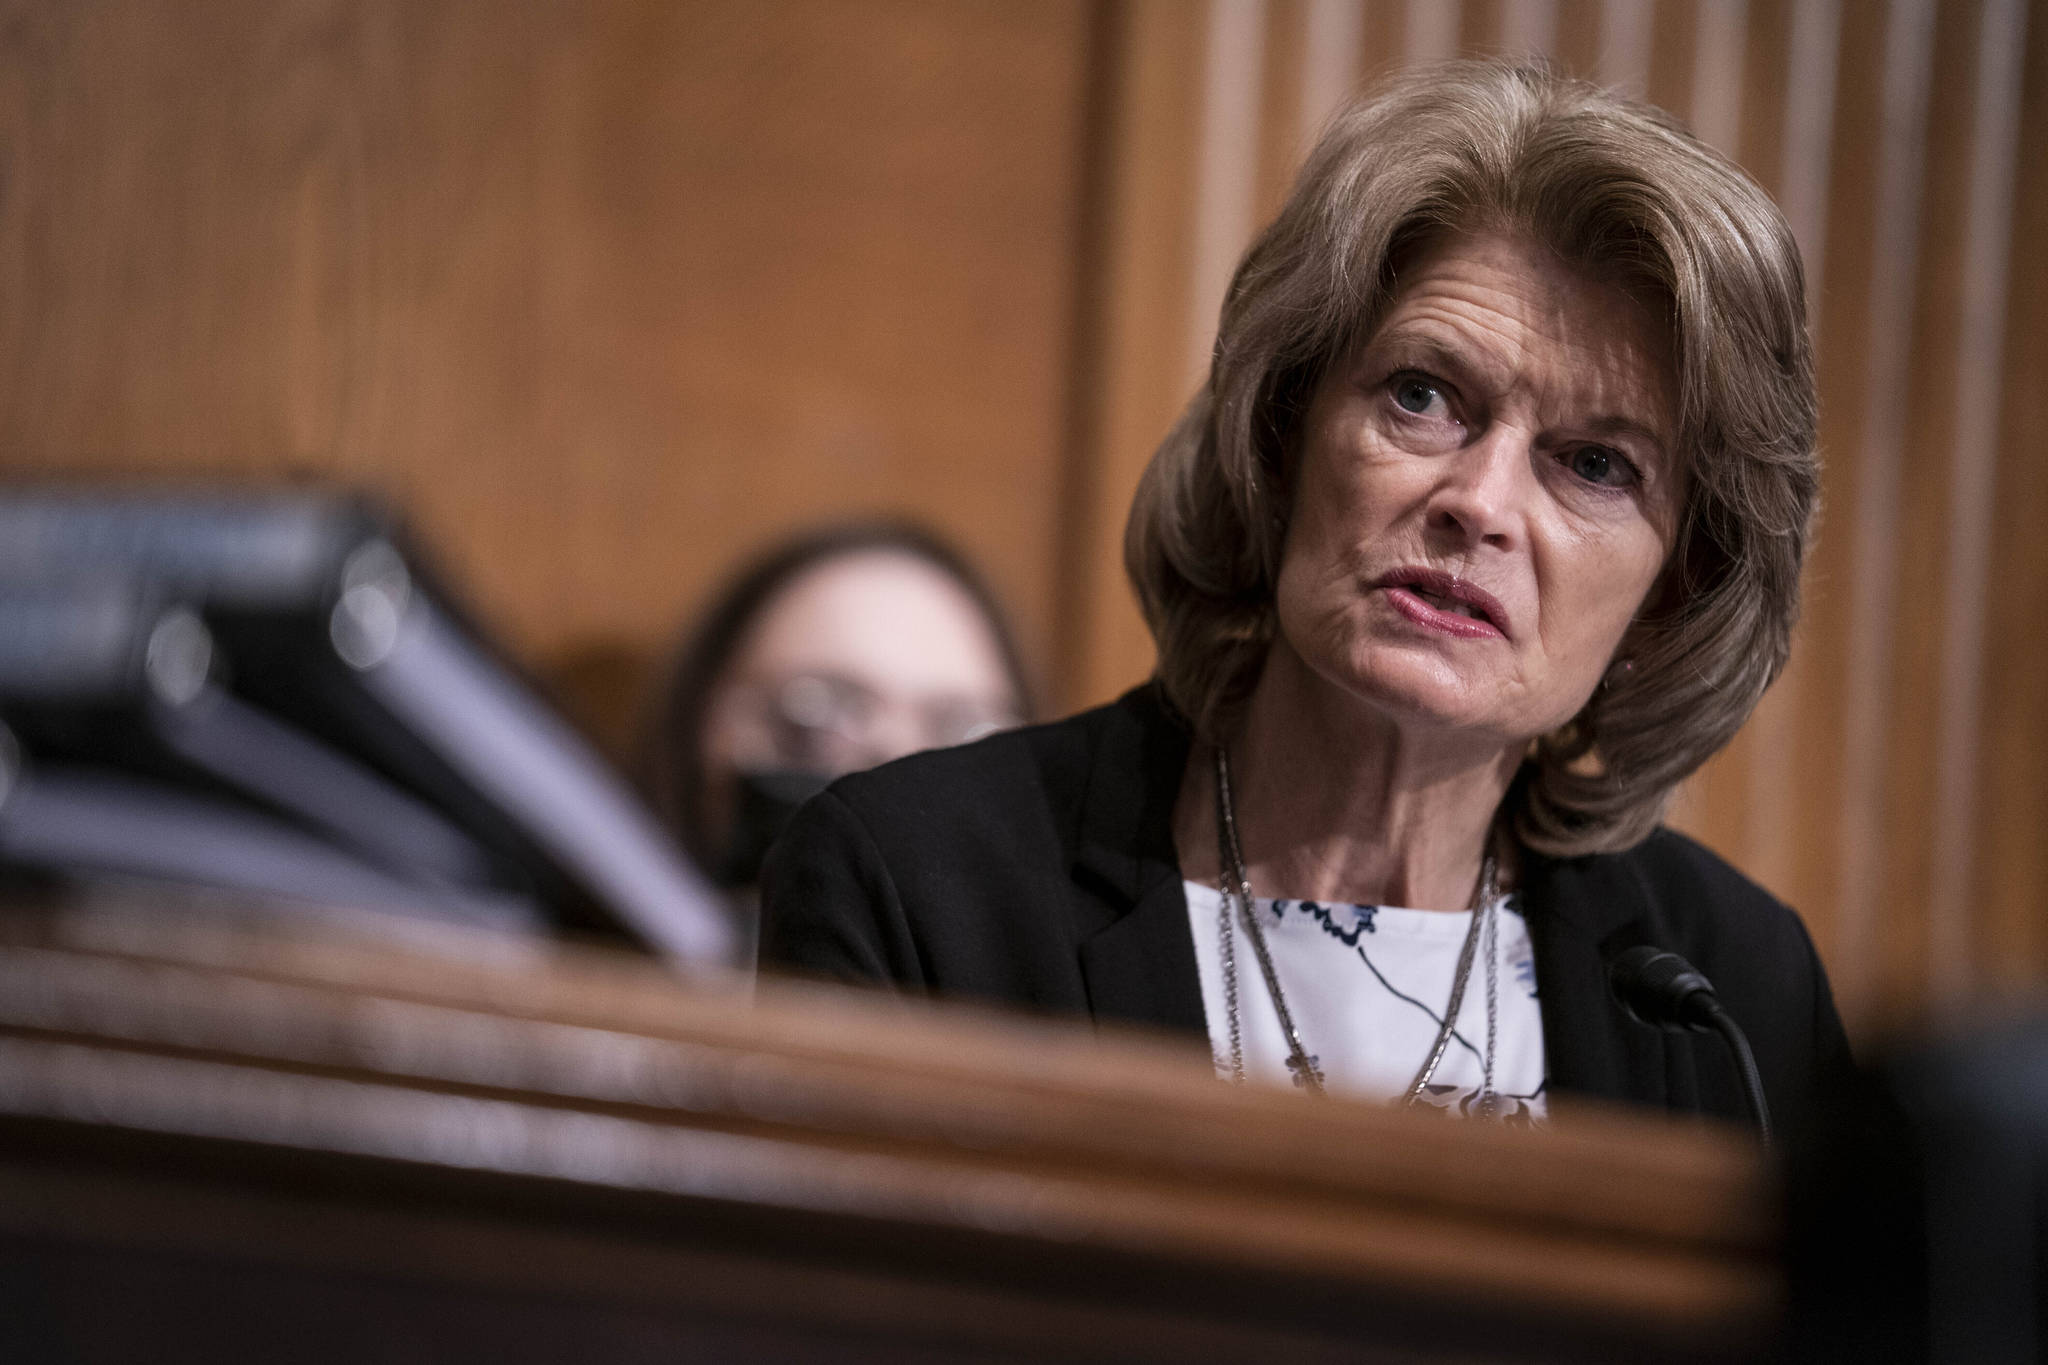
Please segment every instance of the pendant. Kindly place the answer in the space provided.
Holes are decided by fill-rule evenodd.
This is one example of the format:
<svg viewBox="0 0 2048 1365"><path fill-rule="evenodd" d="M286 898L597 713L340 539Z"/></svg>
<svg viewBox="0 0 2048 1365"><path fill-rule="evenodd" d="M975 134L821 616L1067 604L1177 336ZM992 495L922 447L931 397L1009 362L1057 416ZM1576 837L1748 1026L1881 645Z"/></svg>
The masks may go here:
<svg viewBox="0 0 2048 1365"><path fill-rule="evenodd" d="M1298 1088L1313 1090L1319 1089L1320 1055L1311 1054L1304 1057L1289 1056L1286 1061L1294 1085Z"/></svg>

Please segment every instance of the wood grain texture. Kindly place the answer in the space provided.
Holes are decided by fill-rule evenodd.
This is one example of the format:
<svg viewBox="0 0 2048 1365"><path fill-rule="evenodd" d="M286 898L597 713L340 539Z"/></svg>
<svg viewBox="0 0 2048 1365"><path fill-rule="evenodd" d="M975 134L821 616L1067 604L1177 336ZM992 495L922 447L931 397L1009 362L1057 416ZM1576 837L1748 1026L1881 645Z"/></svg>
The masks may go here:
<svg viewBox="0 0 2048 1365"><path fill-rule="evenodd" d="M1138 474L1184 402L1212 324L1193 304L1220 287L1199 249L1204 201L1273 206L1317 99L1446 47L1492 52L1539 36L1561 68L1638 89L1715 132L1786 206L1808 249L1823 418L1824 510L1790 668L1749 729L1682 792L1673 817L1803 911L1859 1029L1977 990L2048 983L2048 796L2044 399L2048 209L2029 157L2048 140L2048 5L2035 0L1256 0L942 4L916 0L490 5L470 0L217 0L168 8L135 0L0 0L0 467L8 475L309 476L369 484L404 504L522 656L600 702L589 712L623 745L649 661L735 555L798 524L857 511L903 509L938 523L990 567L1063 709L1106 699L1146 675L1153 655L1121 570L1121 527ZM2015 108L1983 109L1982 52L1989 24L2016 31ZM1211 12L1256 18L1258 40L1237 53L1209 43ZM2009 204L1984 199L1986 138L2008 145ZM1233 90L1256 129L1205 123L1208 88ZM1968 299L2001 277L2006 319L1986 332ZM1958 425L1962 402L1997 411Z"/></svg>
<svg viewBox="0 0 2048 1365"><path fill-rule="evenodd" d="M2010 989L2048 985L2047 871L2040 831L2048 828L2048 712L2039 624L2048 619L2048 553L2028 530L2048 514L2048 415L2042 409L2044 290L2042 191L2026 159L2048 134L2048 66L2042 56L2048 9L2037 0L1901 0L1858 6L1827 0L1572 0L1523 12L1518 0L1421 5L1372 0L1359 6L1365 73L1385 72L1454 40L1465 53L1500 52L1520 33L1548 32L1551 58L1567 71L1619 84L1696 121L1786 205L1809 255L1822 413L1823 510L1790 667L1749 728L1678 793L1672 820L1744 866L1802 911L1829 963L1845 1012L1859 1031L1897 1022L1989 986ZM1985 95L1979 68L1990 23L2025 45L2020 75ZM1107 367L1103 382L1131 409L1171 410L1158 374ZM1988 344L1967 300L1983 271L2000 280L2007 319ZM1972 439L1957 402L1996 404L1995 434ZM1268 81L1313 61L1285 29ZM2009 204L1975 187L2002 170L2017 188ZM1966 790L1969 810L1950 816L1943 787ZM1264 163L1258 191L1270 195L1277 175ZM1275 24L1293 23L1295 6L1273 6ZM1266 92L1268 119L1288 102ZM1986 241L2004 259L1979 262ZM1989 585L1976 601L1969 574Z"/></svg>
<svg viewBox="0 0 2048 1365"><path fill-rule="evenodd" d="M214 0L189 7L97 0L5 7L0 246L9 303L0 322L0 456L9 474L309 475L371 484L405 506L523 653L549 664L598 646L649 657L735 557L796 526L861 512L902 511L933 521L986 563L1039 658L1051 642L1089 13L1083 4L608 3L599 5Z"/></svg>
<svg viewBox="0 0 2048 1365"><path fill-rule="evenodd" d="M1931 850L1942 711L1948 702L1943 689L1944 611L1956 397L1959 393L1960 304L1967 232L1976 16L1960 14L1934 28L1929 67L1924 161L1917 207L1921 221L1911 301L1910 348L1896 382L1903 405L1899 464L1896 473L1898 513L1882 570L1889 575L1890 659L1880 667L1889 684L1879 751L1885 758L1875 887L1880 931L1875 991L1882 999L1931 995L1935 972L1933 923L1926 913L1894 917L1887 912L1915 905L1935 909Z"/></svg>
<svg viewBox="0 0 2048 1365"><path fill-rule="evenodd" d="M2048 978L2048 818L2048 629L2048 554L2043 551L2042 527L2048 526L2048 303L2048 270L2041 266L2040 244L2048 241L2048 178L2025 170L2016 179L1992 532L1976 799L1978 837L1970 895L1983 907L1974 943L1984 986L2002 991L2039 990ZM2048 15L2030 5L2023 66L2019 145L2034 155L2048 143Z"/></svg>
<svg viewBox="0 0 2048 1365"><path fill-rule="evenodd" d="M1772 1306L1771 1211L1761 1153L1733 1130L1561 1104L1550 1129L1528 1132L1216 1082L1201 1049L782 982L749 999L705 981L686 991L642 962L569 954L456 961L332 937L250 937L201 921L103 914L44 921L17 911L0 929L0 1167L8 1166L21 1121L104 1127L202 1143L240 1142L304 1158L327 1154L632 1194L638 1200L720 1201L763 1219L778 1213L869 1220L898 1242L923 1230L1008 1242L1030 1256L1116 1253L1189 1270L1291 1277L1305 1295L1392 1290L1562 1323L1610 1323L1669 1341L1756 1325ZM1374 1161L1331 1161L1330 1152L1370 1150Z"/></svg>
<svg viewBox="0 0 2048 1365"><path fill-rule="evenodd" d="M1080 547L1069 627L1076 641L1063 693L1073 708L1108 700L1150 674L1153 650L1123 573L1122 538L1126 512L1145 463L1191 393L1186 362L1198 172L1197 139L1207 27L1204 7L1167 0L1135 0L1122 7L1116 48L1108 55L1112 96L1106 109L1102 231L1090 248L1098 260L1099 292L1088 303L1103 343L1094 373L1084 378L1092 421L1083 445L1087 492L1076 504L1085 525L1073 542Z"/></svg>

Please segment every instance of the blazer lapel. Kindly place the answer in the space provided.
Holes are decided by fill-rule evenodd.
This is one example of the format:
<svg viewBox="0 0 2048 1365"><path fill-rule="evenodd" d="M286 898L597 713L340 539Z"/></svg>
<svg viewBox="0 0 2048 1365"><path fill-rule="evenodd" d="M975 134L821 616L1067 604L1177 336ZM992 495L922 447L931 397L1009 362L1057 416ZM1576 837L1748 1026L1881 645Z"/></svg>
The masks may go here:
<svg viewBox="0 0 2048 1365"><path fill-rule="evenodd" d="M1207 1027L1171 818L1190 747L1190 734L1149 685L1127 694L1111 712L1093 756L1074 836L1073 876L1084 901L1108 922L1082 933L1079 962L1092 1016L1205 1035ZM1652 909L1648 890L1621 859L1596 857L1554 860L1531 854L1526 858L1523 904L1532 937L1551 1089L1657 1105L1668 1104L1672 1058L1666 1035L1632 1021L1613 997L1606 982L1606 956L1644 938L1643 922Z"/></svg>
<svg viewBox="0 0 2048 1365"><path fill-rule="evenodd" d="M1619 859L1593 857L1559 860L1527 855L1523 905L1532 940L1551 1089L1655 1105L1670 1103L1667 1035L1633 1021L1612 994L1605 975L1608 955L1643 938L1642 923L1650 908L1647 890Z"/></svg>
<svg viewBox="0 0 2048 1365"><path fill-rule="evenodd" d="M1179 880L1159 879L1114 924L1080 945L1080 963L1093 1017L1206 1035L1207 1027L1185 897Z"/></svg>
<svg viewBox="0 0 2048 1365"><path fill-rule="evenodd" d="M1113 918L1080 942L1079 961L1092 1016L1205 1035L1207 1027L1182 881L1172 834L1172 813L1189 748L1189 734L1147 686L1126 695L1109 717L1093 758L1075 837L1073 875L1081 890Z"/></svg>

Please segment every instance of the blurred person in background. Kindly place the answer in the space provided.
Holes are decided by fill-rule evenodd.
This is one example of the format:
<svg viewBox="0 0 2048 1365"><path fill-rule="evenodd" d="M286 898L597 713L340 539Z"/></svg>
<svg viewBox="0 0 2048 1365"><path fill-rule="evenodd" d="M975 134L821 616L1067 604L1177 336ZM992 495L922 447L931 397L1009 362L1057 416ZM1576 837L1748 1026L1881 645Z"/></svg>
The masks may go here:
<svg viewBox="0 0 2048 1365"><path fill-rule="evenodd" d="M1133 502L1124 557L1160 654L1155 679L1106 708L847 778L805 806L764 870L763 965L1205 1036L1221 1075L1529 1122L1563 1091L1742 1119L1751 1111L1742 1074L1716 1038L1660 1031L1630 1017L1608 982L1640 950L1674 950L1703 972L1752 1041L1770 1109L1794 1122L1848 1055L1825 975L1797 915L1707 850L1659 824L1671 790L1733 736L1786 662L1818 482L1815 386L1798 249L1781 214L1751 178L1661 112L1538 67L1473 61L1419 71L1339 114L1310 156L1284 208L1243 259L1225 299L1209 377L1154 456Z"/></svg>
<svg viewBox="0 0 2048 1365"><path fill-rule="evenodd" d="M741 569L714 598L677 653L643 749L645 785L660 816L700 867L733 895L735 912L751 935L759 867L769 847L798 806L839 776L912 753L966 742L1029 719L1032 688L1006 617L979 573L952 547L915 525L880 520L823 527L769 549Z"/></svg>

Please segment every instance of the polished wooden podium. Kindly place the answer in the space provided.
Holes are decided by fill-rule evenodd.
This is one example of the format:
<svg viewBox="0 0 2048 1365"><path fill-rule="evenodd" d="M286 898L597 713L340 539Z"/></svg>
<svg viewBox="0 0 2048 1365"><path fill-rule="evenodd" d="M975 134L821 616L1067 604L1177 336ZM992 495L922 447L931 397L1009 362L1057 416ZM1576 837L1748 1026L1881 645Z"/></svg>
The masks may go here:
<svg viewBox="0 0 2048 1365"><path fill-rule="evenodd" d="M0 913L0 1357L28 1360L1391 1360L1741 1359L1768 1337L1780 1302L1771 1200L1761 1154L1736 1133L1560 1104L1549 1130L1514 1130L1217 1083L1199 1046L790 983L685 979L643 961L489 940L438 940L409 947L170 914Z"/></svg>

